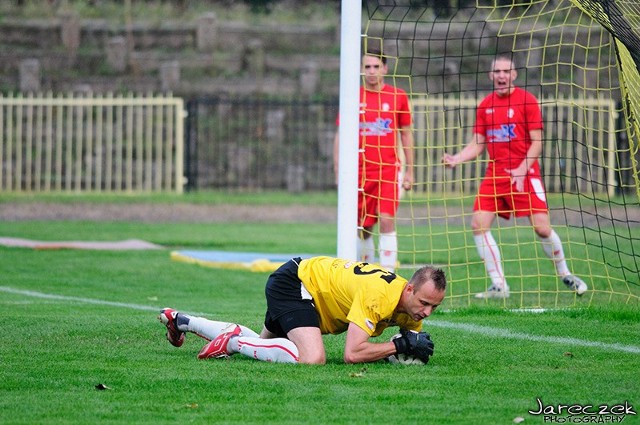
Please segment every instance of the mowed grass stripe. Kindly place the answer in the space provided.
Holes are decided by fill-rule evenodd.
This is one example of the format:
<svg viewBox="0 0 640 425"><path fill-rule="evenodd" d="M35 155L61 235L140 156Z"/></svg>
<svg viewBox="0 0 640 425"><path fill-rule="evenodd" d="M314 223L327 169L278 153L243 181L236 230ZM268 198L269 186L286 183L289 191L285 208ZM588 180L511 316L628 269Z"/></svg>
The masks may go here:
<svg viewBox="0 0 640 425"><path fill-rule="evenodd" d="M429 320L426 324L427 327L437 327L464 331L494 338L503 338L539 342L551 344L571 345L575 346L596 348L608 351L618 351L635 354L640 354L640 346L606 343L598 341L592 341L575 338L536 335L520 332L515 332L508 329L492 327L466 323L456 323L448 321L436 320ZM0 291L30 297L58 300L62 301L110 306L137 310L158 312L158 307L79 297L65 296L54 294L50 294L34 291L22 290L4 286L0 286ZM207 313L189 312L191 314L207 316Z"/></svg>

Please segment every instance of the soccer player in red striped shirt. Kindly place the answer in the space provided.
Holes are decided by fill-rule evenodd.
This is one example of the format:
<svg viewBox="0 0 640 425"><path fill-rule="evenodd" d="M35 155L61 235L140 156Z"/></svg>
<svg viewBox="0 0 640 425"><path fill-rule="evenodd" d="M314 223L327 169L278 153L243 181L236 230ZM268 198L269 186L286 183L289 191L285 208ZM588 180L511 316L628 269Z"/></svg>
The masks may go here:
<svg viewBox="0 0 640 425"><path fill-rule="evenodd" d="M581 296L589 288L581 279L571 273L565 259L561 240L550 224L549 212L538 159L542 151L542 139L543 121L538 101L534 95L524 89L513 85L518 73L510 56L499 56L494 59L489 76L493 83L493 92L484 98L477 107L472 139L461 151L453 155L445 153L442 160L445 166L452 168L459 164L476 158L486 150L490 159L474 205L471 225L475 243L492 283L486 291L476 294L476 298L509 298L509 288L502 268L500 251L490 229L497 215L509 220L512 215L529 218L546 254L554 263L557 274L565 285Z"/></svg>
<svg viewBox="0 0 640 425"><path fill-rule="evenodd" d="M386 83L384 78L388 71L387 58L378 50L369 49L362 58L363 84L360 89L359 148L359 161L358 224L360 228L358 236L358 260L378 263L393 273L396 267L398 247L395 220L399 204L400 190L411 190L413 182L413 148L412 117L408 97L405 91ZM334 168L337 183L339 143L339 137L336 132L334 144ZM379 258L376 262L373 236L373 228L379 221L379 233L378 244ZM405 164L403 174L399 150L403 151Z"/></svg>

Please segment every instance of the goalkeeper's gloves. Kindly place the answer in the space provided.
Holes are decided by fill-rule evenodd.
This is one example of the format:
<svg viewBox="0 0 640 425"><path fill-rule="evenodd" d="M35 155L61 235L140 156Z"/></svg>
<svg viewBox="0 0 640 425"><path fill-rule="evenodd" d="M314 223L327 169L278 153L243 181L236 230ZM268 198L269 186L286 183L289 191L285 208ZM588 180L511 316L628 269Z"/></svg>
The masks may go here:
<svg viewBox="0 0 640 425"><path fill-rule="evenodd" d="M433 355L434 349L434 344L427 332L421 332L401 330L401 336L392 340L396 348L396 353L401 354L405 353L415 356L424 362L427 363L431 355Z"/></svg>

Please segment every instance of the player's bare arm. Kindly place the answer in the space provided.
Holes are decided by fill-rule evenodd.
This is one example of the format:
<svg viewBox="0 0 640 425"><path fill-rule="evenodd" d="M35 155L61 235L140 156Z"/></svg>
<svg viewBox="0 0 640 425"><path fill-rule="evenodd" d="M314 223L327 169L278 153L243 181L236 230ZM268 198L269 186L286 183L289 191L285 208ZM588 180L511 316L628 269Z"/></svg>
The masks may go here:
<svg viewBox="0 0 640 425"><path fill-rule="evenodd" d="M333 165L335 181L336 185L338 185L339 160L339 134L337 131L334 138L333 155Z"/></svg>
<svg viewBox="0 0 640 425"><path fill-rule="evenodd" d="M480 134L474 133L470 142L459 152L453 155L446 153L443 155L442 162L447 168L453 168L459 164L477 158L484 150L486 145L484 136Z"/></svg>
<svg viewBox="0 0 640 425"><path fill-rule="evenodd" d="M377 361L396 353L396 348L393 342L374 343L369 341L369 336L364 330L354 323L350 323L347 331L344 355L344 359L345 363L360 363Z"/></svg>
<svg viewBox="0 0 640 425"><path fill-rule="evenodd" d="M414 180L414 174L413 170L414 166L414 140L412 131L410 127L403 127L400 132L401 141L405 159L405 169L402 186L405 190L411 190Z"/></svg>

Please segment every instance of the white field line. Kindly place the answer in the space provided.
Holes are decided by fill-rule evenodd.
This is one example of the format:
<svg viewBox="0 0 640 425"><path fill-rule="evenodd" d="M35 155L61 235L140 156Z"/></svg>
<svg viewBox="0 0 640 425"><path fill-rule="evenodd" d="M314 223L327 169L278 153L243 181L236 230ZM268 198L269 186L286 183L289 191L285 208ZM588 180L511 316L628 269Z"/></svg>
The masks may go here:
<svg viewBox="0 0 640 425"><path fill-rule="evenodd" d="M40 292L10 288L11 287L0 286L0 291L2 292L15 294L44 299L77 302L87 304L92 304L109 306L120 307L138 310L153 311L159 312L159 308L135 304L116 302L79 297L67 296L53 294L49 294Z"/></svg>
<svg viewBox="0 0 640 425"><path fill-rule="evenodd" d="M431 320L425 323L426 327L436 327L452 329L479 334L490 337L522 340L555 344L560 344L603 349L607 351L619 351L636 354L640 354L640 346L607 343L595 341L591 341L575 338L543 336L511 331L507 329L464 323L458 323L446 321L435 320ZM151 306L102 300L80 297L66 296L12 288L4 286L0 286L0 292L10 293L30 297L88 304L92 304L125 308L137 310L159 312L159 308ZM191 312L191 314L202 315L206 315L206 313L197 313Z"/></svg>
<svg viewBox="0 0 640 425"><path fill-rule="evenodd" d="M144 311L151 311L156 313L160 313L160 308L151 306L137 304L117 302L80 297L68 296L54 294L50 294L34 291L26 290L22 290L4 286L0 286L0 292L10 293L30 297L68 302L73 302L125 308ZM203 316L205 316L209 313L191 312L190 310L189 314Z"/></svg>
<svg viewBox="0 0 640 425"><path fill-rule="evenodd" d="M433 320L424 323L426 327L436 327L459 330L491 337L522 340L529 341L585 347L599 348L608 351L619 351L636 354L640 354L640 346L607 343L595 341L584 340L576 338L547 336L534 335L525 333L511 331L507 329L464 323L460 323L445 321Z"/></svg>

